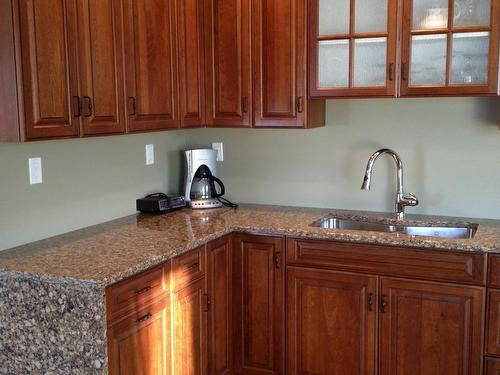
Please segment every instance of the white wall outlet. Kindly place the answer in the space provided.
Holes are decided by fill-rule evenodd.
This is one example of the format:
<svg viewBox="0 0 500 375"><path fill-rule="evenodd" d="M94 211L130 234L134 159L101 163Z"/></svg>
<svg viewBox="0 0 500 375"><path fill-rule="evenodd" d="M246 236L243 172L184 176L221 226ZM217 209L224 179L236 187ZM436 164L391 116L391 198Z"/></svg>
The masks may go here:
<svg viewBox="0 0 500 375"><path fill-rule="evenodd" d="M224 161L223 144L222 142L215 142L213 143L212 144L212 149L217 151L217 161L222 162Z"/></svg>
<svg viewBox="0 0 500 375"><path fill-rule="evenodd" d="M153 165L154 163L154 144L147 144L146 147L146 165Z"/></svg>
<svg viewBox="0 0 500 375"><path fill-rule="evenodd" d="M42 173L42 164L41 157L35 157L33 158L29 158L29 178L30 184L40 184L43 182Z"/></svg>

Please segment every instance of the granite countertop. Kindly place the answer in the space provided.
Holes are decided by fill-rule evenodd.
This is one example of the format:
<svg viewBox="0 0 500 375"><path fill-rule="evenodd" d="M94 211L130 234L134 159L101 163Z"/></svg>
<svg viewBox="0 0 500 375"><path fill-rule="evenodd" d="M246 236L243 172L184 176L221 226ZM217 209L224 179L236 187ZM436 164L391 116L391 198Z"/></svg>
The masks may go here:
<svg viewBox="0 0 500 375"><path fill-rule="evenodd" d="M362 217L366 220L390 221L392 215L371 212L255 205L243 205L236 209L218 209L207 211L195 211L187 209L161 215L134 215L0 252L0 272L28 274L37 276L63 278L104 287L176 256L214 239L235 231L242 231L367 243L463 251L500 253L500 220L489 220L407 215L406 222L419 221L451 225L477 223L479 227L473 239L441 239L425 237L413 237L391 233L384 233L315 228L309 225L329 213L350 217Z"/></svg>

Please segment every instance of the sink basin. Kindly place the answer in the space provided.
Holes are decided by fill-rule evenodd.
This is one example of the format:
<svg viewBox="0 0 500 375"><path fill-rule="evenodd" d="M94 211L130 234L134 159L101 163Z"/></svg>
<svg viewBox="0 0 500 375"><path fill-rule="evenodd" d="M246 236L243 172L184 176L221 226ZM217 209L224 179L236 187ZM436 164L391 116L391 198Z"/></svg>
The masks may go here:
<svg viewBox="0 0 500 375"><path fill-rule="evenodd" d="M422 236L442 238L462 239L473 238L477 229L477 225L450 226L434 225L428 226L411 224L411 225L388 223L371 222L367 221L338 217L334 215L329 215L311 224L311 226L327 229L342 229L347 230L370 231L389 233L394 233L405 234L411 236Z"/></svg>

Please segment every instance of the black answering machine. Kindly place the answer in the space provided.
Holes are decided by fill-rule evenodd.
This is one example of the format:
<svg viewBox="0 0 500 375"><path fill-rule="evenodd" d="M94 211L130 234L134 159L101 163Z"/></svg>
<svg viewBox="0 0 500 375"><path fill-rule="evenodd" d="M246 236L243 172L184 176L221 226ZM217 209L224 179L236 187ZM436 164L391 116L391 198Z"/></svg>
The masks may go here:
<svg viewBox="0 0 500 375"><path fill-rule="evenodd" d="M185 200L183 196L176 196L168 195L161 193L156 193L145 196L144 198L136 199L136 207L138 211L145 213L162 213L172 211L186 206Z"/></svg>

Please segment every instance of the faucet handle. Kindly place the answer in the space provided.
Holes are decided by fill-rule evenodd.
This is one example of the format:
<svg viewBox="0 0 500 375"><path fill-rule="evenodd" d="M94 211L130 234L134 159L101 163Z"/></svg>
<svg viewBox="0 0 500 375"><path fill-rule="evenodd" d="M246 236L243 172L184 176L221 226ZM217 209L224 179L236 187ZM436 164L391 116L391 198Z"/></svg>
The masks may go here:
<svg viewBox="0 0 500 375"><path fill-rule="evenodd" d="M407 198L406 196L405 199L407 201L407 205L410 206L417 206L419 203L418 199L413 193L409 193Z"/></svg>

